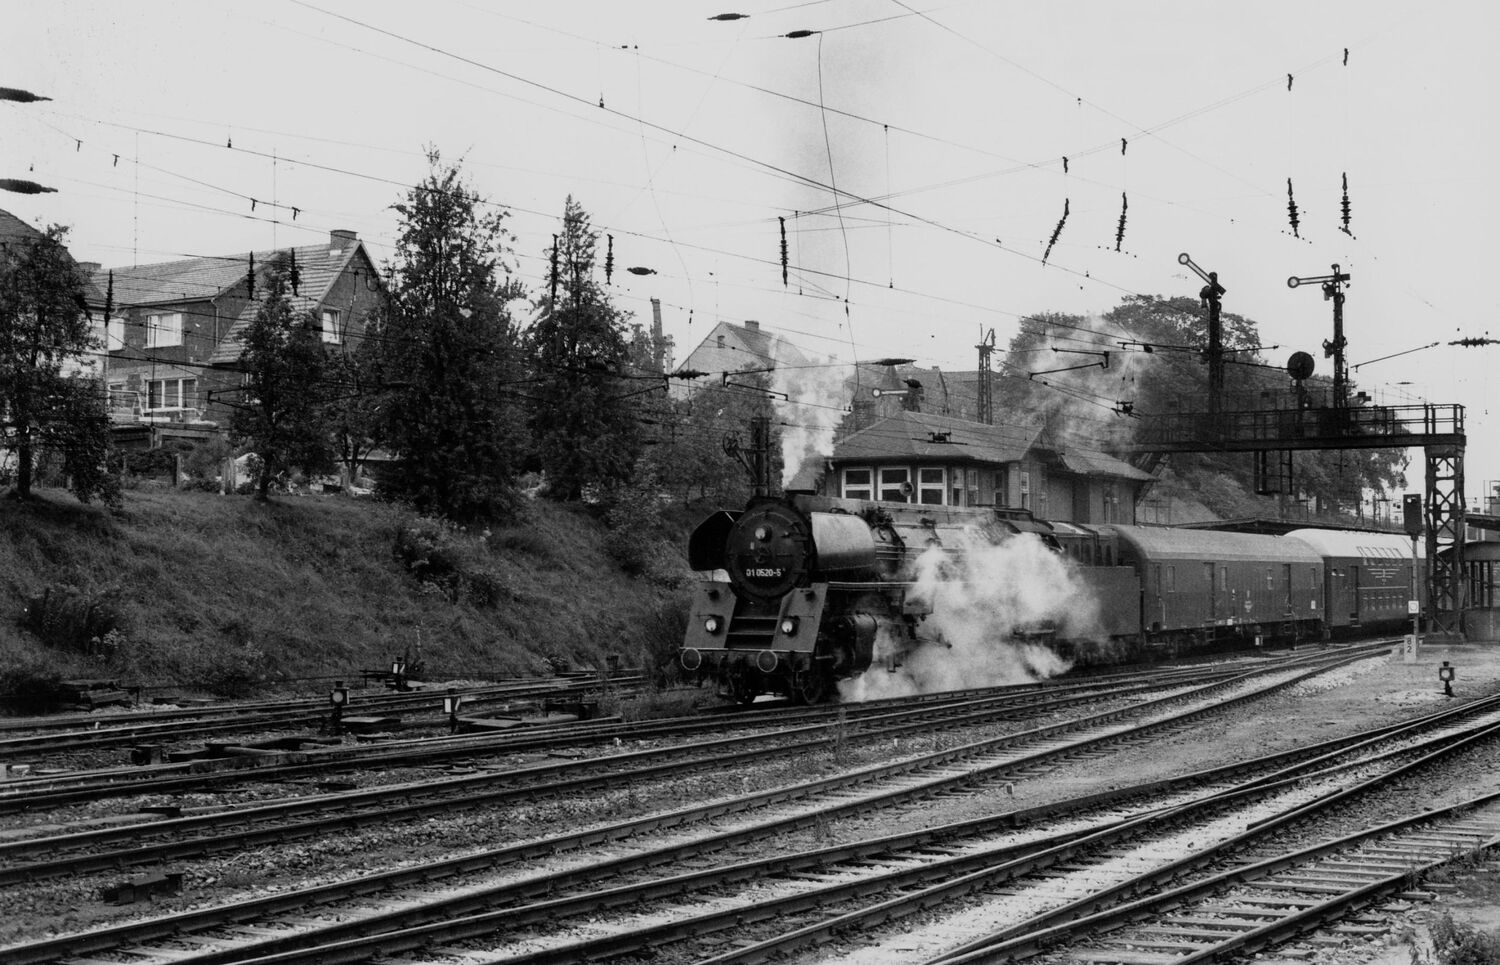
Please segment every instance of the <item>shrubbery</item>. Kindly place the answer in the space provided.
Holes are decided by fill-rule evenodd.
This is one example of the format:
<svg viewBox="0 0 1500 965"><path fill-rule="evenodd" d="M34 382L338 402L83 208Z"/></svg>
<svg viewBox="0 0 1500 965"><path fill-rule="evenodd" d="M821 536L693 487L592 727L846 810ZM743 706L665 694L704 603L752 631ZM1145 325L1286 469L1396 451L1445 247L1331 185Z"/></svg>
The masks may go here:
<svg viewBox="0 0 1500 965"><path fill-rule="evenodd" d="M1450 914L1446 913L1432 921L1429 928L1438 961L1444 965L1500 965L1500 935L1482 932L1454 921Z"/></svg>
<svg viewBox="0 0 1500 965"><path fill-rule="evenodd" d="M62 686L61 674L57 670L24 662L14 662L0 668L0 707L11 713L19 715L33 715L55 712L61 708L70 695L70 691Z"/></svg>
<svg viewBox="0 0 1500 965"><path fill-rule="evenodd" d="M403 566L421 583L455 603L465 601L477 607L494 607L509 597L510 591L499 574L486 565L481 548L470 539L464 529L448 521L424 517L397 530L394 545L394 553Z"/></svg>
<svg viewBox="0 0 1500 965"><path fill-rule="evenodd" d="M123 620L119 608L121 589L115 586L91 593L72 585L60 584L47 587L40 593L28 599L20 623L48 646L75 653L104 658L112 656L121 634Z"/></svg>

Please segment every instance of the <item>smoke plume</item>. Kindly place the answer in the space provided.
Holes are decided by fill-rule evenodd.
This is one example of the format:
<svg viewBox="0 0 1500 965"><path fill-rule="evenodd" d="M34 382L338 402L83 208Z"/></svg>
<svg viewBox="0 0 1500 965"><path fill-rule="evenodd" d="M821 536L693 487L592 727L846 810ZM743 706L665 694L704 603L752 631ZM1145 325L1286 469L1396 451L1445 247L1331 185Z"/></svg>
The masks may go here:
<svg viewBox="0 0 1500 965"><path fill-rule="evenodd" d="M772 391L778 393L774 404L782 426L782 453L783 459L782 488L787 489L808 460L818 460L833 454L835 430L844 416L844 379L841 367L818 360L783 358L782 342L776 342L776 364L772 377Z"/></svg>
<svg viewBox="0 0 1500 965"><path fill-rule="evenodd" d="M959 689L1033 682L1065 673L1072 665L1044 644L1027 642L1015 632L1055 625L1057 637L1078 640L1098 639L1098 603L1071 563L1030 534L1015 535L996 545L976 531L965 531L957 547L931 547L915 561L913 595L931 605L932 613L920 624L916 649L902 636L883 628L877 639L874 664L863 674L840 685L842 700L859 701ZM888 667L892 656L902 663L893 673Z"/></svg>

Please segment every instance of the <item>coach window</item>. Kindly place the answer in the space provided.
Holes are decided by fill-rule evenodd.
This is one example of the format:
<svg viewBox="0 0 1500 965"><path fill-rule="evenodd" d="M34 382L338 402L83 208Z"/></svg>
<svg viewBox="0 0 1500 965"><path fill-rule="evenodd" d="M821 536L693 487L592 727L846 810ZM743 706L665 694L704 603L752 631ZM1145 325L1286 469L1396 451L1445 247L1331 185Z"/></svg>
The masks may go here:
<svg viewBox="0 0 1500 965"><path fill-rule="evenodd" d="M1274 580L1274 569L1268 567L1266 571L1267 591L1274 590L1275 581Z"/></svg>
<svg viewBox="0 0 1500 965"><path fill-rule="evenodd" d="M1219 566L1219 589L1222 591L1227 591L1229 587L1228 566Z"/></svg>
<svg viewBox="0 0 1500 965"><path fill-rule="evenodd" d="M1166 581L1165 592L1170 593L1175 593L1176 589L1175 570L1175 565L1168 565L1166 568Z"/></svg>
<svg viewBox="0 0 1500 965"><path fill-rule="evenodd" d="M942 505L945 485L945 470L940 467L920 467L918 471L918 500L921 504L934 505ZM959 501L956 495L955 502Z"/></svg>
<svg viewBox="0 0 1500 965"><path fill-rule="evenodd" d="M910 489L910 473L906 467L899 467L891 468L887 467L879 469L879 500L891 502L908 502Z"/></svg>
<svg viewBox="0 0 1500 965"><path fill-rule="evenodd" d="M844 498L868 500L872 498L871 480L872 476L872 470L868 468L851 469L843 470L843 489L842 494Z"/></svg>

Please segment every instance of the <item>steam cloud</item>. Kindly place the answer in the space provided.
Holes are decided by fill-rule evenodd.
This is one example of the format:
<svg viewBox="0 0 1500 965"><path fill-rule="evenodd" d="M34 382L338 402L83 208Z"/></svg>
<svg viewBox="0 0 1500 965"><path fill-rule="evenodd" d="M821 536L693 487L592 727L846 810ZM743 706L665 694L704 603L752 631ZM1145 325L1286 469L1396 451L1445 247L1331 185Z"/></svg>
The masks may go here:
<svg viewBox="0 0 1500 965"><path fill-rule="evenodd" d="M776 343L776 363L772 378L771 390L786 396L786 401L776 398L774 405L782 423L783 489L787 488L808 460L827 457L833 453L835 429L843 418L845 386L842 367L814 359L783 359L779 339Z"/></svg>
<svg viewBox="0 0 1500 965"><path fill-rule="evenodd" d="M1012 636L1013 631L1051 622L1059 636L1074 640L1099 639L1098 603L1070 561L1055 553L1030 534L1019 534L996 545L976 531L964 531L957 547L929 547L914 564L915 596L930 603L933 612L919 625L920 646L905 656L903 665L893 673L887 669L889 658L907 651L909 644L883 629L877 639L874 664L864 674L840 684L841 699L851 702L949 690L1033 682L1065 673L1072 665L1045 645L1025 642Z"/></svg>

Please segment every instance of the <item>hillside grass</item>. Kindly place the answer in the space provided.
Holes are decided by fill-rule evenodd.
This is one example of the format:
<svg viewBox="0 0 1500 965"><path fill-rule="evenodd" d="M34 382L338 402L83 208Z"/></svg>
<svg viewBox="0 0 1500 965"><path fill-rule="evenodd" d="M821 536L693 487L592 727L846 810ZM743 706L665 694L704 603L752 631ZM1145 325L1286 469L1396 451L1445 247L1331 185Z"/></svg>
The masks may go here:
<svg viewBox="0 0 1500 965"><path fill-rule="evenodd" d="M606 526L589 508L529 501L516 524L468 533L393 505L338 496L281 496L268 503L201 492L141 489L127 492L123 513L78 504L62 491L41 491L37 500L0 503L0 693L50 676L114 678L124 686L181 687L228 695L290 689L334 677L357 679L359 670L388 668L393 658L420 648L428 679L454 679L601 667L612 653L637 666L681 641L682 582L689 576L674 531L649 534L657 555L645 576L630 576L605 553Z"/></svg>

